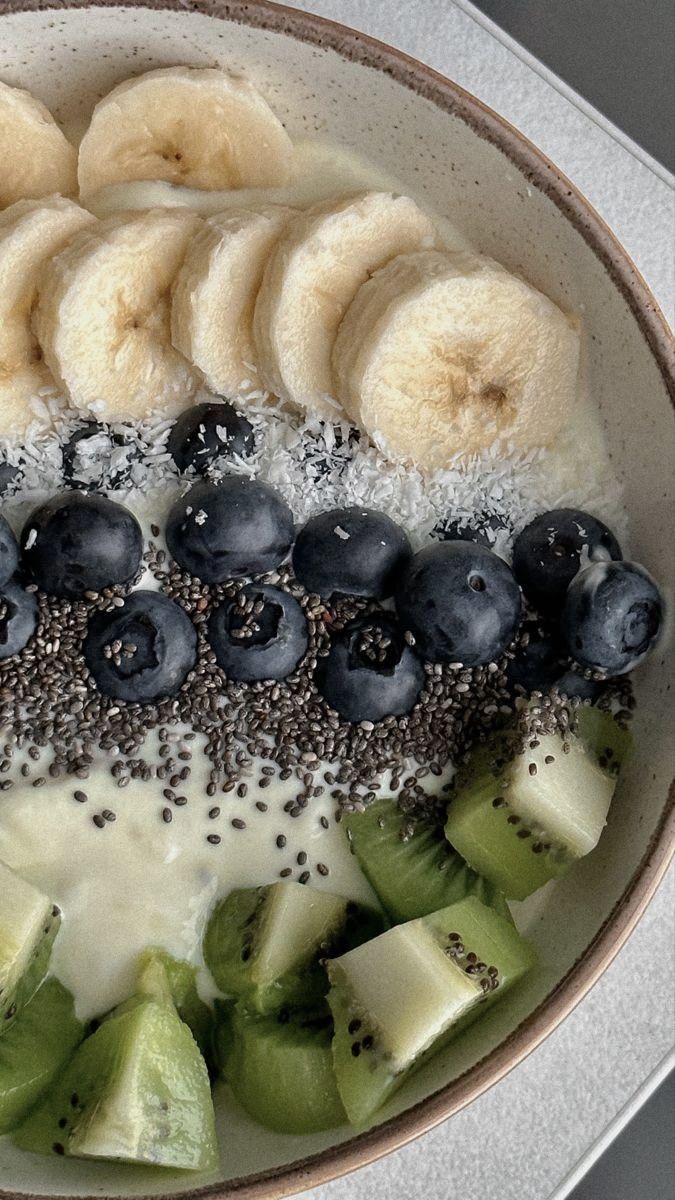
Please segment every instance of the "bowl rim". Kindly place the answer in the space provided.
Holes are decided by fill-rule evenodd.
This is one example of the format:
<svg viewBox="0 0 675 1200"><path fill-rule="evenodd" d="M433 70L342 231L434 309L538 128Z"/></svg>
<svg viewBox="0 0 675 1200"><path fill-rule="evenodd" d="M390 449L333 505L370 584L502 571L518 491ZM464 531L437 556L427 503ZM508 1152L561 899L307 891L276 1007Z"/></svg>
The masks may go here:
<svg viewBox="0 0 675 1200"><path fill-rule="evenodd" d="M117 7L192 12L289 36L295 40L337 52L342 58L380 71L468 125L480 137L498 147L531 185L551 199L596 255L627 304L655 360L672 403L675 408L675 344L665 317L645 280L608 225L581 192L520 130L455 82L405 52L333 20L265 0L0 0L0 16L28 12ZM675 779L664 801L663 811L642 859L614 907L584 951L550 993L496 1048L451 1082L376 1128L306 1157L239 1179L166 1193L166 1200L275 1200L331 1181L397 1150L458 1112L510 1072L558 1026L594 985L627 940L653 896L675 852ZM37 1195L0 1189L0 1200L39 1200ZM81 1193L60 1200L95 1200ZM157 1200L158 1192L152 1196L135 1196L134 1200Z"/></svg>

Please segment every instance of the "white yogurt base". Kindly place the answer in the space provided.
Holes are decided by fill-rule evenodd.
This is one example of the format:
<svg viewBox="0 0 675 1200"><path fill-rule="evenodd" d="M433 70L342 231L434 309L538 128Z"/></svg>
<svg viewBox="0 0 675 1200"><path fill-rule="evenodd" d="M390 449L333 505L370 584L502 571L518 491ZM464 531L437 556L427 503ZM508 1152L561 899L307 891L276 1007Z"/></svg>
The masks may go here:
<svg viewBox="0 0 675 1200"><path fill-rule="evenodd" d="M234 792L207 797L209 762L202 753L203 738L190 742L192 777L174 791L189 801L179 807L163 798L164 782L131 780L124 789L117 786L109 771L109 762L94 764L88 781L59 778L35 790L30 782L18 783L0 801L0 859L46 893L63 911L63 921L52 954L51 969L75 995L78 1015L84 1019L102 1013L131 994L137 957L145 947L156 945L201 967L201 943L205 924L215 900L235 888L255 886L276 881L282 868L293 867L289 879L297 879L303 870L311 870L311 885L375 905L375 898L350 851L344 829L332 819L336 808L328 786L323 796L313 799L300 817L291 818L282 807L302 789L296 777L258 789L260 762L245 777L249 792L243 800ZM116 820L99 829L91 818L106 808L115 812ZM206 996L214 991L207 972L201 972L201 987ZM325 878L316 871L317 862L327 865L330 873ZM222 837L219 845L210 845L206 839L210 833ZM307 852L306 866L295 862L300 850ZM77 790L89 796L85 804L73 799ZM232 818L245 820L246 829L234 829ZM33 764L33 777L44 773L44 765ZM275 840L282 832L288 844L280 849ZM268 804L268 812L257 811L256 800ZM221 816L210 820L208 812L218 806ZM171 823L163 822L163 809L171 811ZM321 827L320 816L328 818L328 830Z"/></svg>
<svg viewBox="0 0 675 1200"><path fill-rule="evenodd" d="M294 148L293 178L287 186L272 188L253 188L214 192L207 192L163 182L134 181L111 185L103 189L89 201L88 207L97 216L103 218L119 212L156 207L182 207L191 209L204 216L234 208L270 203L302 208L358 190L378 190L411 195L410 188L404 188L395 175L375 167L354 149L317 139L296 141ZM471 248L467 238L447 219L434 211L432 215L446 248L455 250ZM429 208L418 196L412 195L422 208Z"/></svg>

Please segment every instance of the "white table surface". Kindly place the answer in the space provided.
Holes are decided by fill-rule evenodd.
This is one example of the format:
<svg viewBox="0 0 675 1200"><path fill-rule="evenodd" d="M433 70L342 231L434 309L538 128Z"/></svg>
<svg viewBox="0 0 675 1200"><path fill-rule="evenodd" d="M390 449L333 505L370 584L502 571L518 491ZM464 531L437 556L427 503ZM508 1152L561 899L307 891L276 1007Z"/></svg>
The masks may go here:
<svg viewBox="0 0 675 1200"><path fill-rule="evenodd" d="M461 1113L404 1149L352 1175L303 1194L305 1200L493 1200L563 1200L578 1165L606 1135L635 1096L672 1051L675 1038L675 940L673 936L675 869L667 877L633 936L592 991L551 1037L511 1074ZM459 82L514 123L572 178L612 227L641 270L671 322L675 305L675 266L671 252L675 201L671 179L607 122L504 36L495 37L494 27L464 0L308 0L285 2L343 22L397 46ZM660 962L645 988L643 968L647 960Z"/></svg>

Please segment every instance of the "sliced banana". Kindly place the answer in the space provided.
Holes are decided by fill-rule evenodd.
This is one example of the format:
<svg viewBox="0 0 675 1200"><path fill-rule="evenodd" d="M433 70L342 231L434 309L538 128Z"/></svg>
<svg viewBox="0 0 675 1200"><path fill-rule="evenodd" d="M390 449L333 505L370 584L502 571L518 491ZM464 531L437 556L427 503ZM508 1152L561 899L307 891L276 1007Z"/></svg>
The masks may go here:
<svg viewBox="0 0 675 1200"><path fill-rule="evenodd" d="M170 291L190 240L200 225L199 218L183 210L157 210L110 220L80 234L44 270L33 324L47 363L75 407L109 417L140 418L155 410L178 412L192 396L198 383L192 367L170 344Z"/></svg>
<svg viewBox="0 0 675 1200"><path fill-rule="evenodd" d="M339 396L349 413L386 452L430 470L446 467L457 454L477 452L496 442L522 449L549 443L568 419L575 402L579 355L578 326L545 296L489 258L466 253L425 252L396 258L364 284L343 320L334 346L333 359Z"/></svg>
<svg viewBox="0 0 675 1200"><path fill-rule="evenodd" d="M55 383L44 363L31 328L31 314L36 298L40 268L58 252L78 231L95 222L95 218L72 201L58 196L41 200L20 200L0 213L0 437L20 438L38 415L40 394Z"/></svg>
<svg viewBox="0 0 675 1200"><path fill-rule="evenodd" d="M133 180L162 180L208 190L285 184L291 171L292 144L282 125L260 93L250 82L219 69L178 66L154 70L120 84L98 103L80 146L78 171L81 194L86 197L109 184Z"/></svg>
<svg viewBox="0 0 675 1200"><path fill-rule="evenodd" d="M324 416L337 415L331 366L331 354L338 327L347 307L369 275L398 254L433 245L435 236L433 223L410 198L383 192L366 192L340 200L319 204L296 218L276 246L265 271L255 310L254 333L261 376L270 391L299 407Z"/></svg>
<svg viewBox="0 0 675 1200"><path fill-rule="evenodd" d="M68 196L77 194L77 154L45 106L28 92L0 82L0 209L26 198L39 198L59 193Z"/></svg>
<svg viewBox="0 0 675 1200"><path fill-rule="evenodd" d="M295 213L293 209L268 204L257 209L234 209L209 218L191 243L174 285L172 307L172 338L174 346L200 370L210 390L229 396L258 387L252 326L254 307L265 267L273 247Z"/></svg>

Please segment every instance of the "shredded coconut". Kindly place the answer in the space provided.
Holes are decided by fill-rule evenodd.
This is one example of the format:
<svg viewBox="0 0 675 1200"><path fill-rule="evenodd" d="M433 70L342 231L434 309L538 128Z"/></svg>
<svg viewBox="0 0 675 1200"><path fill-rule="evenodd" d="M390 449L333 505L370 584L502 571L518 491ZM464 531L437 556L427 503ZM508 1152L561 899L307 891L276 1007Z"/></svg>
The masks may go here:
<svg viewBox="0 0 675 1200"><path fill-rule="evenodd" d="M496 445L470 457L458 455L447 468L426 476L412 464L387 461L379 449L345 421L325 422L313 416L294 413L261 390L233 400L253 424L256 450L250 457L223 454L210 465L207 474L216 480L226 474L238 474L266 481L281 491L299 525L319 512L348 505L383 510L406 529L415 549L424 544L436 527L451 521L460 526L471 524L478 514L506 527L490 533L494 550L508 558L514 536L540 511L566 506L586 509L606 522L625 541L625 522L620 489L608 460L596 452L583 454L571 430L567 446L500 453ZM166 447L173 420L155 413L140 421L106 425L107 438L82 444L81 481L134 508L155 512L152 520L162 522L173 499L186 492L195 476L180 476ZM63 474L63 445L84 420L52 393L48 400L50 426L34 423L24 446L0 446L0 462L19 469L2 498L2 512L19 528L32 509L68 485Z"/></svg>

